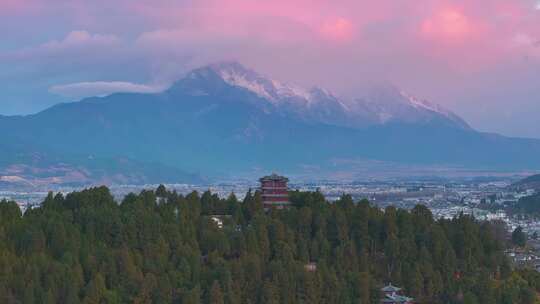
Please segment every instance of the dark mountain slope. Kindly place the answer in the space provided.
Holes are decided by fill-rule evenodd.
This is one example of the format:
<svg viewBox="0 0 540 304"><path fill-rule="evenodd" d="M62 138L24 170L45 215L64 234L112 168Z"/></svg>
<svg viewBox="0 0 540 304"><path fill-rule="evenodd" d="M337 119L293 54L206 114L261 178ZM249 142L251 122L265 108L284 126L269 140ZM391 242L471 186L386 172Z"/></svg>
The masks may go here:
<svg viewBox="0 0 540 304"><path fill-rule="evenodd" d="M517 190L524 190L533 189L537 191L540 191L540 174L535 174L537 175L532 175L521 180L511 185L511 188Z"/></svg>

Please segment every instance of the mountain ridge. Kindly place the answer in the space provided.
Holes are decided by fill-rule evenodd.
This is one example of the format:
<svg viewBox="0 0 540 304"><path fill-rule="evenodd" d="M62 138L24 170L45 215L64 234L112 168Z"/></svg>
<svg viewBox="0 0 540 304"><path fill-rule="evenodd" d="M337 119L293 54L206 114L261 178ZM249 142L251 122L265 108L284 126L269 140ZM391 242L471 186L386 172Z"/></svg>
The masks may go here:
<svg viewBox="0 0 540 304"><path fill-rule="evenodd" d="M444 121L447 125L458 128L470 129L470 127L464 120L454 113L437 104L422 100L404 92L396 87L391 85L378 86L370 90L367 96L350 100L343 99L326 89L316 86L308 89L292 84L281 82L264 76L235 62L226 62L209 65L195 70L187 74L187 78L193 79L197 78L215 81L212 77L218 78L231 86L242 88L253 93L266 102L263 106L267 110L272 110L294 116L309 121L313 120L324 123L356 128L389 123L427 123L432 120Z"/></svg>
<svg viewBox="0 0 540 304"><path fill-rule="evenodd" d="M399 100L382 99L391 105L395 103L404 106L388 110L389 114L402 116L379 123L373 110L364 102L358 105L366 108L361 111L344 110L338 101L332 99L332 94L320 88L321 99L307 107L303 96L288 96L279 102L279 106L244 87L230 84L211 67L207 66L190 72L164 92L155 94L119 93L104 97L91 97L78 102L59 104L36 114L26 116L0 117L0 129L13 130L0 135L0 140L6 148L0 156L0 163L5 167L17 161L17 153L42 153L77 159L85 159L90 156L106 159L124 158L147 164L158 164L187 172L197 172L203 175L220 176L257 169L274 169L287 172L299 171L306 166L316 166L333 170L333 159L350 160L365 159L419 165L436 164L480 168L523 169L540 168L540 161L536 156L540 151L540 140L528 139L517 139L474 131L464 122L424 110L425 103L412 105L400 91L387 93ZM269 90L277 83L268 80ZM356 170L351 166L346 170Z"/></svg>
<svg viewBox="0 0 540 304"><path fill-rule="evenodd" d="M540 191L540 174L534 174L536 175L531 175L518 181L514 183L510 186L511 189L523 191L527 190L532 189L536 191Z"/></svg>

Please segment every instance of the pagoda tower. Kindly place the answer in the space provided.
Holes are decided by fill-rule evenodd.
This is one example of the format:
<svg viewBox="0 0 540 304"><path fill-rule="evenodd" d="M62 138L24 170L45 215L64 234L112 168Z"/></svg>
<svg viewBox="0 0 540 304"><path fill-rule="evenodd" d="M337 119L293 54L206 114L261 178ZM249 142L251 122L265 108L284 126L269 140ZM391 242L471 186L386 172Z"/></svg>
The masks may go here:
<svg viewBox="0 0 540 304"><path fill-rule="evenodd" d="M259 180L261 185L260 188L263 203L263 207L267 210L271 208L280 209L287 208L290 204L288 194L288 188L287 184L289 180L286 177L280 176L274 173L274 174L260 178Z"/></svg>

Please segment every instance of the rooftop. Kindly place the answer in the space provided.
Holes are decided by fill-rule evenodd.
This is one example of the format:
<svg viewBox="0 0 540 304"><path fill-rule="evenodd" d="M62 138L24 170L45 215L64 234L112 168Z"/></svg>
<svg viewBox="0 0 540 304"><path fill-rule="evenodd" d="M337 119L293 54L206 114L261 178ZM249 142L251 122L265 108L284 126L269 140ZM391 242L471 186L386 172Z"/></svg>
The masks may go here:
<svg viewBox="0 0 540 304"><path fill-rule="evenodd" d="M386 296L388 297L384 299L383 298L382 303L409 303L413 301L413 298L411 298L404 296L396 295L394 296Z"/></svg>
<svg viewBox="0 0 540 304"><path fill-rule="evenodd" d="M288 180L289 179L283 176L280 176L275 173L272 174L261 178L260 177L260 181L285 181L287 182Z"/></svg>
<svg viewBox="0 0 540 304"><path fill-rule="evenodd" d="M384 292L398 292L402 289L401 288L394 286L391 284L390 284L386 286L381 289Z"/></svg>

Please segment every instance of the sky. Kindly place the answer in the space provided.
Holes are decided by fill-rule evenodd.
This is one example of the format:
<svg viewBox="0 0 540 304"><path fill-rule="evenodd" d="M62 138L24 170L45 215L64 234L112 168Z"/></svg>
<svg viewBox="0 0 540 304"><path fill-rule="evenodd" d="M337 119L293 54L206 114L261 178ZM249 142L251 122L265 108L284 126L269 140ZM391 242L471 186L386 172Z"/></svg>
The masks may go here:
<svg viewBox="0 0 540 304"><path fill-rule="evenodd" d="M0 115L10 115L35 113L59 102L78 100L86 96L102 95L114 92L159 92L193 68L218 61L235 60L273 78L306 86L319 85L347 97L361 96L368 86L380 83L391 83L416 96L442 105L454 111L479 130L512 136L540 138L540 0L422 0L380 0L376 1L354 0L195 0L0 0Z"/></svg>

